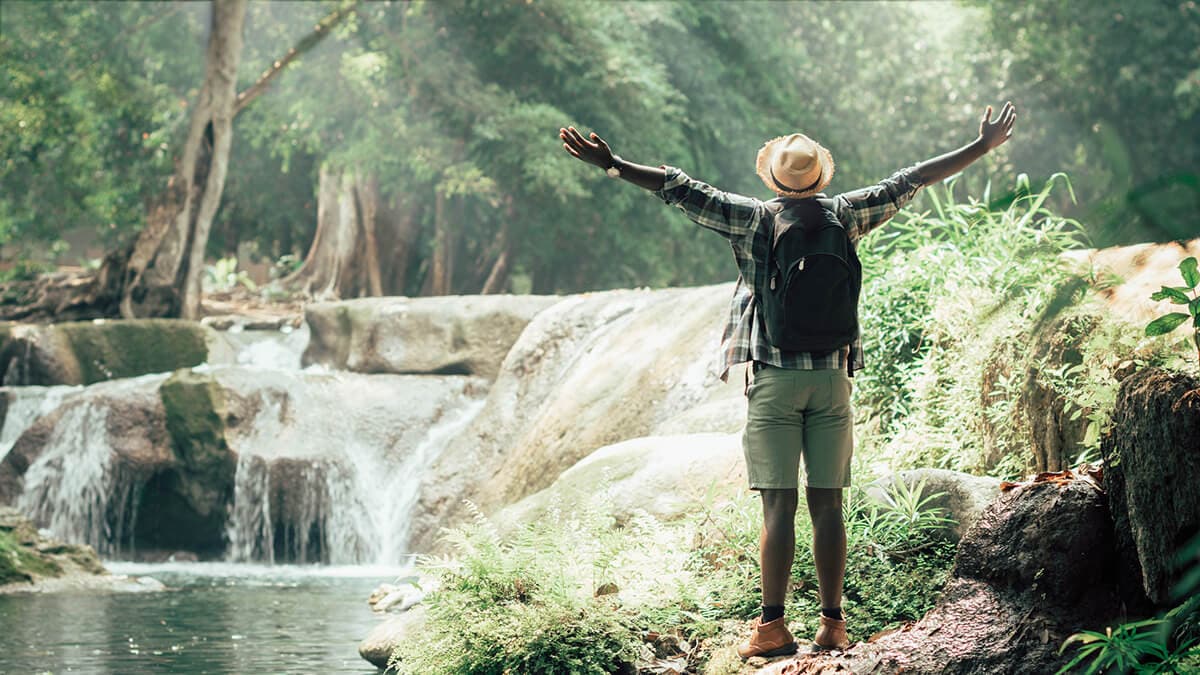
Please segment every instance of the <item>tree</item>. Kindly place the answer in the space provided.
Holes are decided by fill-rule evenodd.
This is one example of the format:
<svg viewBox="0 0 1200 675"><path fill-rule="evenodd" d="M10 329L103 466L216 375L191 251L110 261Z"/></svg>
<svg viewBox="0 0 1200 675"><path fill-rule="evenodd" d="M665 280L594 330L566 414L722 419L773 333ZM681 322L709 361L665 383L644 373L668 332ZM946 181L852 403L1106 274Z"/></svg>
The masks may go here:
<svg viewBox="0 0 1200 675"><path fill-rule="evenodd" d="M139 315L197 317L203 256L226 176L233 132L232 127L236 103L237 74L242 52L246 0L213 0L211 25L203 84L193 110L188 135L174 174L168 182L166 191L149 211L146 222L123 269L120 309L122 317L133 318Z"/></svg>

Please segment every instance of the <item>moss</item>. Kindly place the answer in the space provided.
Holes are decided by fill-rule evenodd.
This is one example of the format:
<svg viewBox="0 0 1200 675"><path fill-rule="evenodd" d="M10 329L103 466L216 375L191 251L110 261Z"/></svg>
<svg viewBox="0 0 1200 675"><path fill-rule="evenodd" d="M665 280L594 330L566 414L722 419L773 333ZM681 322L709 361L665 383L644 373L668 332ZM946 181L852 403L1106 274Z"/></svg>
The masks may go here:
<svg viewBox="0 0 1200 675"><path fill-rule="evenodd" d="M30 582L39 577L51 577L60 576L63 572L62 568L53 560L19 543L18 538L12 530L0 529L0 585L16 582Z"/></svg>
<svg viewBox="0 0 1200 675"><path fill-rule="evenodd" d="M78 322L59 324L54 328L65 337L78 363L83 385L111 379L131 377L198 365L206 360L208 351L204 328L195 322L169 319L147 319L130 321Z"/></svg>
<svg viewBox="0 0 1200 675"><path fill-rule="evenodd" d="M220 551L227 507L232 497L236 460L225 439L225 420L227 412L223 389L212 377L179 369L161 385L159 392L164 408L166 425L178 463L175 467L152 478L147 484L146 493L156 495L153 503L145 502L138 515L138 540L161 546L201 551Z"/></svg>

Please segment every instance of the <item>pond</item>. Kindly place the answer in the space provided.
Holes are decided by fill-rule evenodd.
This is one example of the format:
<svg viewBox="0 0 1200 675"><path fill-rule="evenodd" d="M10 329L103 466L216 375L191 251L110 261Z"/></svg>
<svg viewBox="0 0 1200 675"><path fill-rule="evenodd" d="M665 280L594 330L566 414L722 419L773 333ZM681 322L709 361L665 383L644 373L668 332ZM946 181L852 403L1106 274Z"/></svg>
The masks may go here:
<svg viewBox="0 0 1200 675"><path fill-rule="evenodd" d="M357 644L383 617L372 612L366 601L372 589L405 573L403 568L280 566L215 563L158 564L105 563L114 574L150 575L168 586L168 591L136 593L86 592L0 596L0 673L86 673L130 675L140 673L331 673L372 674L378 671L358 655Z"/></svg>

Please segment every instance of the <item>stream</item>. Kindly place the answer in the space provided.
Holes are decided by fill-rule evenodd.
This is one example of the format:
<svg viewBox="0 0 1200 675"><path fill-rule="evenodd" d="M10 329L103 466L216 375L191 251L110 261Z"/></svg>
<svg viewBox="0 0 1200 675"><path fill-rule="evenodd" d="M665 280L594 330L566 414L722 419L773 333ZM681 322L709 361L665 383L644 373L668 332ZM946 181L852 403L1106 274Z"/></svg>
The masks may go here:
<svg viewBox="0 0 1200 675"><path fill-rule="evenodd" d="M287 673L306 674L378 672L357 654L358 643L383 617L372 612L365 600L375 587L405 573L400 567L263 565L222 563L179 563L147 564L105 561L114 574L149 575L167 585L167 591L136 593L92 592L0 595L0 674L85 673L124 675L147 673Z"/></svg>

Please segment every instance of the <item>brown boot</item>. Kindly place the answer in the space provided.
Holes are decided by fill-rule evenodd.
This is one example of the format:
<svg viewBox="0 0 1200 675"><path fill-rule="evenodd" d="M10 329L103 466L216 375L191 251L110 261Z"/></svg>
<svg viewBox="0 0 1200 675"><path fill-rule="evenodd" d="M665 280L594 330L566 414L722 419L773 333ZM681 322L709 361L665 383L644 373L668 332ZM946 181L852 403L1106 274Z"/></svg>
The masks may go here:
<svg viewBox="0 0 1200 675"><path fill-rule="evenodd" d="M820 624L813 641L815 650L845 650L849 648L849 643L844 620L838 620L832 619L822 614L820 618Z"/></svg>
<svg viewBox="0 0 1200 675"><path fill-rule="evenodd" d="M794 654L798 650L798 645L784 623L784 616L762 624L761 615L753 620L750 639L738 647L738 653L741 658L746 659L754 656L769 657Z"/></svg>

